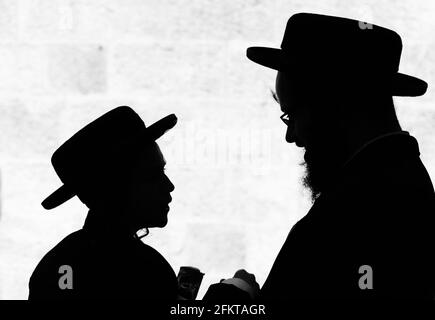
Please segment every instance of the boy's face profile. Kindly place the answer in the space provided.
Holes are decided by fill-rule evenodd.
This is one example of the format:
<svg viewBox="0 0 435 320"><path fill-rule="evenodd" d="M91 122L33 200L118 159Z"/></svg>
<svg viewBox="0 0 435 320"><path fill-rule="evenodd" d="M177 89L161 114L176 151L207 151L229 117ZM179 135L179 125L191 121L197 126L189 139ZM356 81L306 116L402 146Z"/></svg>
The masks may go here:
<svg viewBox="0 0 435 320"><path fill-rule="evenodd" d="M128 177L126 189L126 213L129 217L132 227L139 229L147 227L163 227L168 223L167 215L169 211L169 204L172 200L170 193L174 190L174 186L164 172L165 162L164 158L157 144L153 143L146 151L140 155L140 159L138 159L130 170L130 176Z"/></svg>

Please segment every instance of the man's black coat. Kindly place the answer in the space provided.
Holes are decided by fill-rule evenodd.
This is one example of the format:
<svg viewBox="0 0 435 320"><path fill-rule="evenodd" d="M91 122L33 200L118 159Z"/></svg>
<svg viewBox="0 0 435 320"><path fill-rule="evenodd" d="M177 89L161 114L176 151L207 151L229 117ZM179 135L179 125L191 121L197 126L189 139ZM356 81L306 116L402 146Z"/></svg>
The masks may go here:
<svg viewBox="0 0 435 320"><path fill-rule="evenodd" d="M434 190L429 176L419 157L418 142L411 136L404 134L394 134L374 141L357 154L343 169L329 189L321 194L305 217L295 224L288 236L261 290L261 298L265 300L283 300L296 298L431 298L435 297L434 282L435 266L434 262L435 206ZM211 286L204 299L221 299L236 290L229 285L217 284ZM365 277L372 275L372 289L366 288L370 284Z"/></svg>

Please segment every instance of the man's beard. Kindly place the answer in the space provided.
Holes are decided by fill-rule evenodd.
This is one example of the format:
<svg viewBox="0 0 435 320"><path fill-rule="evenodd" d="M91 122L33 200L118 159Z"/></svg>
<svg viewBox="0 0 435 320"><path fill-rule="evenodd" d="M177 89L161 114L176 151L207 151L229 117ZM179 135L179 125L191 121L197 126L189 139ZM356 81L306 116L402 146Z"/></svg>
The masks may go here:
<svg viewBox="0 0 435 320"><path fill-rule="evenodd" d="M333 148L319 148L314 151L306 149L304 156L304 162L301 163L305 168L305 173L302 181L304 186L310 191L312 203L334 182L337 177L342 164L342 152Z"/></svg>

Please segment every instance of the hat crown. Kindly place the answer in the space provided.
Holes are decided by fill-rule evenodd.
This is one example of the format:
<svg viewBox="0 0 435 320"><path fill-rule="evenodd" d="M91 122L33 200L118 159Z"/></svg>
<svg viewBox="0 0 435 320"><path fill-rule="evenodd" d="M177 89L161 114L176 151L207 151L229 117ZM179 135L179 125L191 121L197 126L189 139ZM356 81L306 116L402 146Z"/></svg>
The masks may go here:
<svg viewBox="0 0 435 320"><path fill-rule="evenodd" d="M294 63L300 65L297 58L302 58L309 62L314 68L329 68L346 70L350 67L355 70L366 72L374 69L378 73L390 73L398 72L402 47L402 42L400 37L396 32L373 24L368 25L358 20L346 18L309 13L297 13L289 18L281 45L281 49L296 58Z"/></svg>
<svg viewBox="0 0 435 320"><path fill-rule="evenodd" d="M142 142L145 135L145 124L136 112L128 106L120 106L108 112L84 127L76 133L59 147L54 153L51 159L53 167L64 184L74 183L78 178L89 174L94 171L99 170L111 163L125 157Z"/></svg>
<svg viewBox="0 0 435 320"><path fill-rule="evenodd" d="M51 159L54 169L64 185L57 190L44 200L42 204L46 209L51 209L66 201L82 190L88 190L105 186L110 187L110 183L116 183L117 179L123 176L139 153L144 150L146 141L153 142L146 134L146 128L144 122L134 110L126 106L120 106L106 113L81 129L59 147L54 153Z"/></svg>

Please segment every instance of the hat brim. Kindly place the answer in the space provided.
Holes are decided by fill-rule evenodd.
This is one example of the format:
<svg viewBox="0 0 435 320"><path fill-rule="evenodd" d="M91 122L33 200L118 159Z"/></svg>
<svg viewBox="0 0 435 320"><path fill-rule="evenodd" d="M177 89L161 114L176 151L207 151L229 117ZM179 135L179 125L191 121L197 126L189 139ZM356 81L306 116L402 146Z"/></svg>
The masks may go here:
<svg viewBox="0 0 435 320"><path fill-rule="evenodd" d="M392 90L392 96L408 96L412 97L424 95L427 91L428 85L425 81L415 77L405 74L397 72L393 77Z"/></svg>
<svg viewBox="0 0 435 320"><path fill-rule="evenodd" d="M41 203L44 208L48 210L52 209L69 200L76 195L75 191L70 188L66 185L63 185L60 187L55 191L51 194Z"/></svg>
<svg viewBox="0 0 435 320"><path fill-rule="evenodd" d="M173 128L176 124L177 122L177 118L174 113L169 115L159 120L153 124L146 128L146 135L152 139L154 141L158 139L169 130Z"/></svg>
<svg viewBox="0 0 435 320"><path fill-rule="evenodd" d="M41 205L48 210L52 209L60 205L69 200L77 194L73 189L68 186L64 184L42 201ZM175 114L171 114L163 118L146 128L146 137L154 141L158 139L165 133L176 125L177 121Z"/></svg>
<svg viewBox="0 0 435 320"><path fill-rule="evenodd" d="M281 49L264 47L251 47L247 49L247 56L251 61L272 69L283 72L291 70L291 67L289 63L289 59L285 53ZM407 96L414 97L423 95L427 90L428 84L424 81L418 78L398 72L394 74L392 81L392 90L391 94L394 96Z"/></svg>
<svg viewBox="0 0 435 320"><path fill-rule="evenodd" d="M290 67L288 62L288 58L286 57L284 53L281 49L264 47L251 47L247 49L246 56L252 61L256 63L275 70L284 72Z"/></svg>

